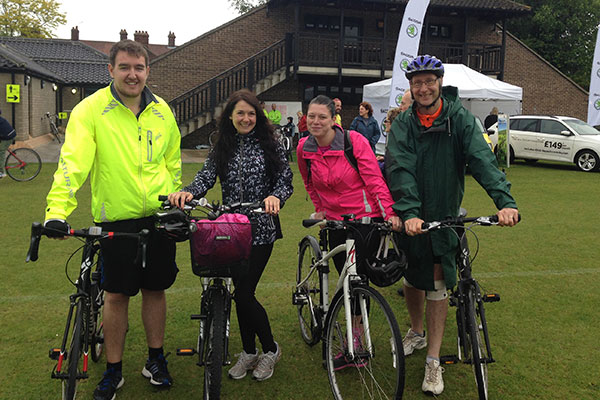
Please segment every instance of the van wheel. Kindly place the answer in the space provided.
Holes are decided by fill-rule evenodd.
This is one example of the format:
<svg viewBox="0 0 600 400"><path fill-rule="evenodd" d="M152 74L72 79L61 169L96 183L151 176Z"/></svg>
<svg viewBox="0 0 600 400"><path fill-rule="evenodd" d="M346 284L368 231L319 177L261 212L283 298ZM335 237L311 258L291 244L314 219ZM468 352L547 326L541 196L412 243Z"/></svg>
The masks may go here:
<svg viewBox="0 0 600 400"><path fill-rule="evenodd" d="M594 152L590 150L583 150L578 152L575 158L575 163L578 168L582 171L587 172L593 171L599 167L599 160L598 155Z"/></svg>

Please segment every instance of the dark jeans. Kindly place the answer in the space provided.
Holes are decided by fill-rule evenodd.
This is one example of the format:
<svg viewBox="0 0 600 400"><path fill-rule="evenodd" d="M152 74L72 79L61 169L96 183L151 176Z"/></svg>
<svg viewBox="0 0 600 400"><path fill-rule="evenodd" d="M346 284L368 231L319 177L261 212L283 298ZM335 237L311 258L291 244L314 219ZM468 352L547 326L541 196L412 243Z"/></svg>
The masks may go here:
<svg viewBox="0 0 600 400"><path fill-rule="evenodd" d="M244 351L253 355L256 351L256 337L257 335L265 353L269 351L275 352L276 348L267 314L264 308L255 297L255 291L264 270L270 257L273 248L273 244L266 245L257 245L252 247L249 263L249 267L247 272L241 276L233 278L235 289L234 300L235 298L237 315L241 336Z"/></svg>

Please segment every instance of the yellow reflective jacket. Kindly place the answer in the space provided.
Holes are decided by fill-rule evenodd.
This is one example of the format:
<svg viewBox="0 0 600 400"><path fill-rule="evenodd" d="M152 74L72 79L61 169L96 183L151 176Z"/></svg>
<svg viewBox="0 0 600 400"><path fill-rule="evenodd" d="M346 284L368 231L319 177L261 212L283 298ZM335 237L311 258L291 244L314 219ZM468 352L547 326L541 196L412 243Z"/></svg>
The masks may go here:
<svg viewBox="0 0 600 400"><path fill-rule="evenodd" d="M47 198L46 219L66 219L77 206L76 193L90 174L92 198L91 210L95 222L102 222L141 218L152 215L159 207L158 195L170 193L179 190L181 183L180 133L173 115L167 103L151 93L148 87L144 89L147 105L138 118L111 94L111 84L85 99L74 108L67 125L65 142L62 147L57 170L54 176L54 182Z"/></svg>

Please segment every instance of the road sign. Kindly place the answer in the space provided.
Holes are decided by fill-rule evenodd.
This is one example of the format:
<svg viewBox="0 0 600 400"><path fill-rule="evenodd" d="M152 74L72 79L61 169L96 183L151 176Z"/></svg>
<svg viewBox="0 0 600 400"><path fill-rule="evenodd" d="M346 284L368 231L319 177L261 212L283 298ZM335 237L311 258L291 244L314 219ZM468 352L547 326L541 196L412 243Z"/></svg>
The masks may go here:
<svg viewBox="0 0 600 400"><path fill-rule="evenodd" d="M19 103L20 101L20 85L14 84L7 84L6 87L6 101L9 103Z"/></svg>
<svg viewBox="0 0 600 400"><path fill-rule="evenodd" d="M62 120L66 119L68 118L68 114L65 112L59 112L58 114L58 118Z"/></svg>

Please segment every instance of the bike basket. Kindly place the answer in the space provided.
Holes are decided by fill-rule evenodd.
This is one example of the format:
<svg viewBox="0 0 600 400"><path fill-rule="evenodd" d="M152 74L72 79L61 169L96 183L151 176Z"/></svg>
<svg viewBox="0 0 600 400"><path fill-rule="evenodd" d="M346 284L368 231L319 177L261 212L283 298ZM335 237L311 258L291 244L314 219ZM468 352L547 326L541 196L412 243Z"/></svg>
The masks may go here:
<svg viewBox="0 0 600 400"><path fill-rule="evenodd" d="M253 226L246 215L240 214L223 214L215 220L202 220L194 221L197 227L196 232L192 233L190 240L193 273L199 276L231 276L233 269L240 266L249 258L252 246Z"/></svg>

